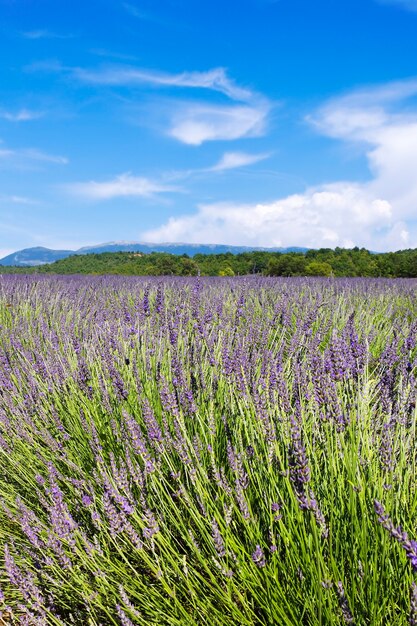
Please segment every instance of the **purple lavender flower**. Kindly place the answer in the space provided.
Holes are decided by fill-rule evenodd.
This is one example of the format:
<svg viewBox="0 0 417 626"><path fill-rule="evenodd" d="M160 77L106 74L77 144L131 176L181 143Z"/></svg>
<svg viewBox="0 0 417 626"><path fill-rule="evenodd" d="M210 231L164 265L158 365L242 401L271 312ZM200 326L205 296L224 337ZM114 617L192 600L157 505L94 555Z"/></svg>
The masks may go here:
<svg viewBox="0 0 417 626"><path fill-rule="evenodd" d="M151 539L154 535L158 533L160 529L159 528L157 521L151 510L147 510L145 516L145 521L146 525L143 529L143 534L146 539Z"/></svg>
<svg viewBox="0 0 417 626"><path fill-rule="evenodd" d="M117 613L120 619L122 626L135 626L135 625L127 615L125 611L123 610L119 604L117 604L116 607Z"/></svg>
<svg viewBox="0 0 417 626"><path fill-rule="evenodd" d="M348 601L346 597L343 585L341 581L336 584L336 588L338 597L339 605L342 615L344 623L354 626L355 621L351 612Z"/></svg>
<svg viewBox="0 0 417 626"><path fill-rule="evenodd" d="M407 557L411 564L413 572L417 572L417 541L409 539L408 534L399 527L401 526L395 527L389 516L385 512L383 505L375 499L374 504L374 508L379 522L390 534L394 539L400 543L405 551Z"/></svg>
<svg viewBox="0 0 417 626"><path fill-rule="evenodd" d="M225 557L226 552L223 539L220 532L219 528L215 519L213 519L211 524L212 528L212 535L216 551L219 557Z"/></svg>
<svg viewBox="0 0 417 626"><path fill-rule="evenodd" d="M302 494L304 491L305 486L310 480L310 475L311 473L308 459L305 448L302 442L301 427L299 421L296 417L292 416L290 417L291 429L291 445L289 451L290 476L296 490L296 492Z"/></svg>
<svg viewBox="0 0 417 626"><path fill-rule="evenodd" d="M252 554L252 560L254 563L258 568L262 568L266 566L266 562L264 554L260 546L258 545L257 545L255 550Z"/></svg>

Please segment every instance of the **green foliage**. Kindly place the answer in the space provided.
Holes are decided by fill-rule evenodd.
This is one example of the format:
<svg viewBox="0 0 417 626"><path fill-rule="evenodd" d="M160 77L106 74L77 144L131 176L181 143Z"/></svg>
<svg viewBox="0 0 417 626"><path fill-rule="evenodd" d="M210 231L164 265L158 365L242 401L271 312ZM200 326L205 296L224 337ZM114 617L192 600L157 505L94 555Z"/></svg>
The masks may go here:
<svg viewBox="0 0 417 626"><path fill-rule="evenodd" d="M228 253L212 255L197 254L192 258L186 255L179 256L168 253L153 253L147 254L128 252L106 253L71 256L53 263L35 267L16 267L0 266L0 274L13 273L96 274L110 274L148 276L152 275L161 276L167 275L190 276L196 275L209 276L226 276L260 274L271 276L286 276L385 277L417 277L417 250L404 250L392 253L372 253L363 248L356 247L352 249L334 248L311 249L304 253L283 253L263 251L256 251L237 254Z"/></svg>
<svg viewBox="0 0 417 626"><path fill-rule="evenodd" d="M219 276L234 276L235 274L232 268L229 264L225 264L219 272Z"/></svg>
<svg viewBox="0 0 417 626"><path fill-rule="evenodd" d="M281 255L270 258L267 267L266 274L272 276L296 276L305 275L306 263L306 259L304 255L298 254L283 254Z"/></svg>
<svg viewBox="0 0 417 626"><path fill-rule="evenodd" d="M313 261L308 263L305 268L305 272L307 276L331 276L333 272L332 267L329 263L322 261Z"/></svg>

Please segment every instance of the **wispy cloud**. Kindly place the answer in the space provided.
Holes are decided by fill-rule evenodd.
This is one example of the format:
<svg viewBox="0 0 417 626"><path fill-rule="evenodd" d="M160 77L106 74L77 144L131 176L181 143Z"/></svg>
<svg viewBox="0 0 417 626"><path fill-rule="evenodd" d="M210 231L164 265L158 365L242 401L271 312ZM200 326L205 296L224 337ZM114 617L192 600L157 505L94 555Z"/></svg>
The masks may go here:
<svg viewBox="0 0 417 626"><path fill-rule="evenodd" d="M234 140L244 137L253 137L262 135L265 130L268 109L263 106L255 107L244 105L213 105L193 104L184 106L174 113L168 134L183 143L197 146L206 141L221 140Z"/></svg>
<svg viewBox="0 0 417 626"><path fill-rule="evenodd" d="M71 71L78 80L91 84L117 86L132 86L145 84L163 87L194 88L205 89L219 92L234 100L241 101L250 101L256 96L251 90L238 86L233 80L228 77L224 68L217 68L204 72L194 71L171 74L126 66L115 66L96 69L74 68Z"/></svg>
<svg viewBox="0 0 417 626"><path fill-rule="evenodd" d="M165 172L161 175L161 180L165 182L171 182L182 181L196 177L198 178L210 176L251 165L271 157L271 153L254 154L243 152L225 152L215 164L203 167L185 170L176 170Z"/></svg>
<svg viewBox="0 0 417 626"><path fill-rule="evenodd" d="M15 156L20 156L26 159L36 161L46 162L64 165L69 163L68 158L63 156L50 154L36 149L28 148L30 149L25 149L14 151Z"/></svg>
<svg viewBox="0 0 417 626"><path fill-rule="evenodd" d="M132 17L136 19L148 22L151 22L161 26L166 27L172 28L174 25L177 29L179 27L183 30L185 25L183 21L179 21L162 17L162 11L156 11L154 12L144 11L142 7L140 7L132 2L122 2L120 6Z"/></svg>
<svg viewBox="0 0 417 626"><path fill-rule="evenodd" d="M126 2L122 2L122 7L131 15L136 18L142 19L146 19L147 15L136 6L133 4Z"/></svg>
<svg viewBox="0 0 417 626"><path fill-rule="evenodd" d="M93 86L105 86L130 88L150 86L174 90L183 89L220 93L230 101L228 104L216 104L198 101L177 101L174 97L170 103L165 133L181 142L191 145L199 145L206 141L221 140L234 140L244 137L252 137L261 135L266 131L268 115L272 107L268 99L255 91L239 85L229 77L225 69L220 67L205 71L188 71L172 74L124 65L108 66L97 68L67 67L54 60L30 65L28 69L32 71L48 71L64 73L79 82ZM159 106L162 112L168 107Z"/></svg>
<svg viewBox="0 0 417 626"><path fill-rule="evenodd" d="M141 237L148 241L165 241L218 242L268 246L303 245L308 247L361 245L378 250L417 246L417 226L415 208L417 204L417 180L415 174L417 159L417 81L412 79L355 91L325 103L308 119L318 132L344 142L354 143L365 153L369 166L369 182L363 183L345 181L308 188L302 193L258 203L218 203L201 205L194 214L173 217L160 227L146 232Z"/></svg>
<svg viewBox="0 0 417 626"><path fill-rule="evenodd" d="M15 152L15 151L0 147L0 159L6 159L11 157L14 156Z"/></svg>
<svg viewBox="0 0 417 626"><path fill-rule="evenodd" d="M21 36L27 39L33 40L48 39L73 39L76 35L72 33L58 33L45 29L39 29L37 30L27 31L21 32Z"/></svg>
<svg viewBox="0 0 417 626"><path fill-rule="evenodd" d="M138 7L133 4L131 4L128 2L122 2L122 6L128 13L134 17L142 18L142 11L140 11Z"/></svg>
<svg viewBox="0 0 417 626"><path fill-rule="evenodd" d="M359 89L339 97L331 99L305 119L320 132L330 137L357 141L363 140L370 143L374 143L380 130L385 127L415 121L417 112L415 108L402 108L401 104L406 101L417 96L417 79L413 78L408 80L391 82L381 86Z"/></svg>
<svg viewBox="0 0 417 626"><path fill-rule="evenodd" d="M43 162L64 165L69 162L67 158L63 156L50 154L34 148L30 148L16 149L5 147L4 144L0 143L0 165L1 163L15 167L25 167L37 162Z"/></svg>
<svg viewBox="0 0 417 626"><path fill-rule="evenodd" d="M267 99L249 89L239 86L229 77L223 68L217 68L204 72L183 72L179 74L169 74L127 67L117 67L98 70L73 69L77 79L90 84L119 86L150 85L168 88L183 88L208 90L220 93L232 100L234 104L210 104L198 102L173 102L171 106L168 135L188 145L200 145L206 141L223 140L234 140L244 137L260 136L265 132L267 119L271 106Z"/></svg>
<svg viewBox="0 0 417 626"><path fill-rule="evenodd" d="M166 193L177 192L181 191L178 187L170 184L165 184L142 177L132 176L129 172L118 176L113 179L101 182L93 181L73 183L64 188L69 192L80 197L90 200L105 200L120 197L137 197L150 198L156 195Z"/></svg>
<svg viewBox="0 0 417 626"><path fill-rule="evenodd" d="M387 4L396 5L410 11L417 12L417 0L377 0L378 3L383 4Z"/></svg>
<svg viewBox="0 0 417 626"><path fill-rule="evenodd" d="M9 235L21 235L31 241L38 242L42 242L42 235L39 235L33 232L30 227L26 227L19 224L2 219L0 222L0 234L2 235L6 233Z"/></svg>
<svg viewBox="0 0 417 626"><path fill-rule="evenodd" d="M185 192L183 188L178 186L179 182L197 175L211 174L249 165L268 158L269 154L252 154L240 152L225 153L215 165L204 168L176 171L162 174L159 181L142 176L134 176L130 173L125 173L105 181L98 181L76 182L64 186L65 191L84 199L97 201L112 199L118 197L134 197L151 198L161 194Z"/></svg>
<svg viewBox="0 0 417 626"><path fill-rule="evenodd" d="M53 58L40 61L37 61L27 64L24 68L25 71L30 72L59 73L64 73L72 74L73 68L65 66L58 60Z"/></svg>
<svg viewBox="0 0 417 626"><path fill-rule="evenodd" d="M266 159L271 155L269 153L257 154L253 154L241 152L226 152L214 166L208 169L208 171L217 172L222 172L227 170L239 168L251 165Z"/></svg>
<svg viewBox="0 0 417 626"><path fill-rule="evenodd" d="M13 195L0 195L0 204L7 204L30 205L36 205L40 202L34 199L23 196Z"/></svg>
<svg viewBox="0 0 417 626"><path fill-rule="evenodd" d="M117 52L103 48L95 48L90 50L90 53L96 56L117 59L120 61L136 61L137 57L123 53Z"/></svg>
<svg viewBox="0 0 417 626"><path fill-rule="evenodd" d="M15 112L5 111L0 110L0 117L8 121L13 122L31 121L43 117L44 113L40 111L36 111L23 108Z"/></svg>

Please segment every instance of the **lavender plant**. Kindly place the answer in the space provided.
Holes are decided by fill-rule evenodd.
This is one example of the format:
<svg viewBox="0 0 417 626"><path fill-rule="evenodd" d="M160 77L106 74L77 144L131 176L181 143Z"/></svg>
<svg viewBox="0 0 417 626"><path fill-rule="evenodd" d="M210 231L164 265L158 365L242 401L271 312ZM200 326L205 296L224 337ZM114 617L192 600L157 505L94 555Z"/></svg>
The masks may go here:
<svg viewBox="0 0 417 626"><path fill-rule="evenodd" d="M58 277L32 276L0 276L0 623L36 625L297 626L416 624L416 613L416 509L416 350L417 281L342 279Z"/></svg>

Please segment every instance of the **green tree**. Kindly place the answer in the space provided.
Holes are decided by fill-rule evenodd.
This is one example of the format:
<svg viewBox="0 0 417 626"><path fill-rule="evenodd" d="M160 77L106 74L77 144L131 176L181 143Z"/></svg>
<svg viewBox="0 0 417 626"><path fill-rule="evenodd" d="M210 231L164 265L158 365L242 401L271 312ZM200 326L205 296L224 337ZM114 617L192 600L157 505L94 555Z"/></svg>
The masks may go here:
<svg viewBox="0 0 417 626"><path fill-rule="evenodd" d="M225 263L221 268L218 275L221 276L235 276L235 272L234 272L232 267L229 264Z"/></svg>
<svg viewBox="0 0 417 626"><path fill-rule="evenodd" d="M329 263L325 262L317 261L312 261L305 267L307 276L331 276L333 273L332 267Z"/></svg>
<svg viewBox="0 0 417 626"><path fill-rule="evenodd" d="M306 262L304 255L298 254L281 254L274 257L270 258L268 265L267 265L265 273L270 276L300 276L305 274Z"/></svg>

